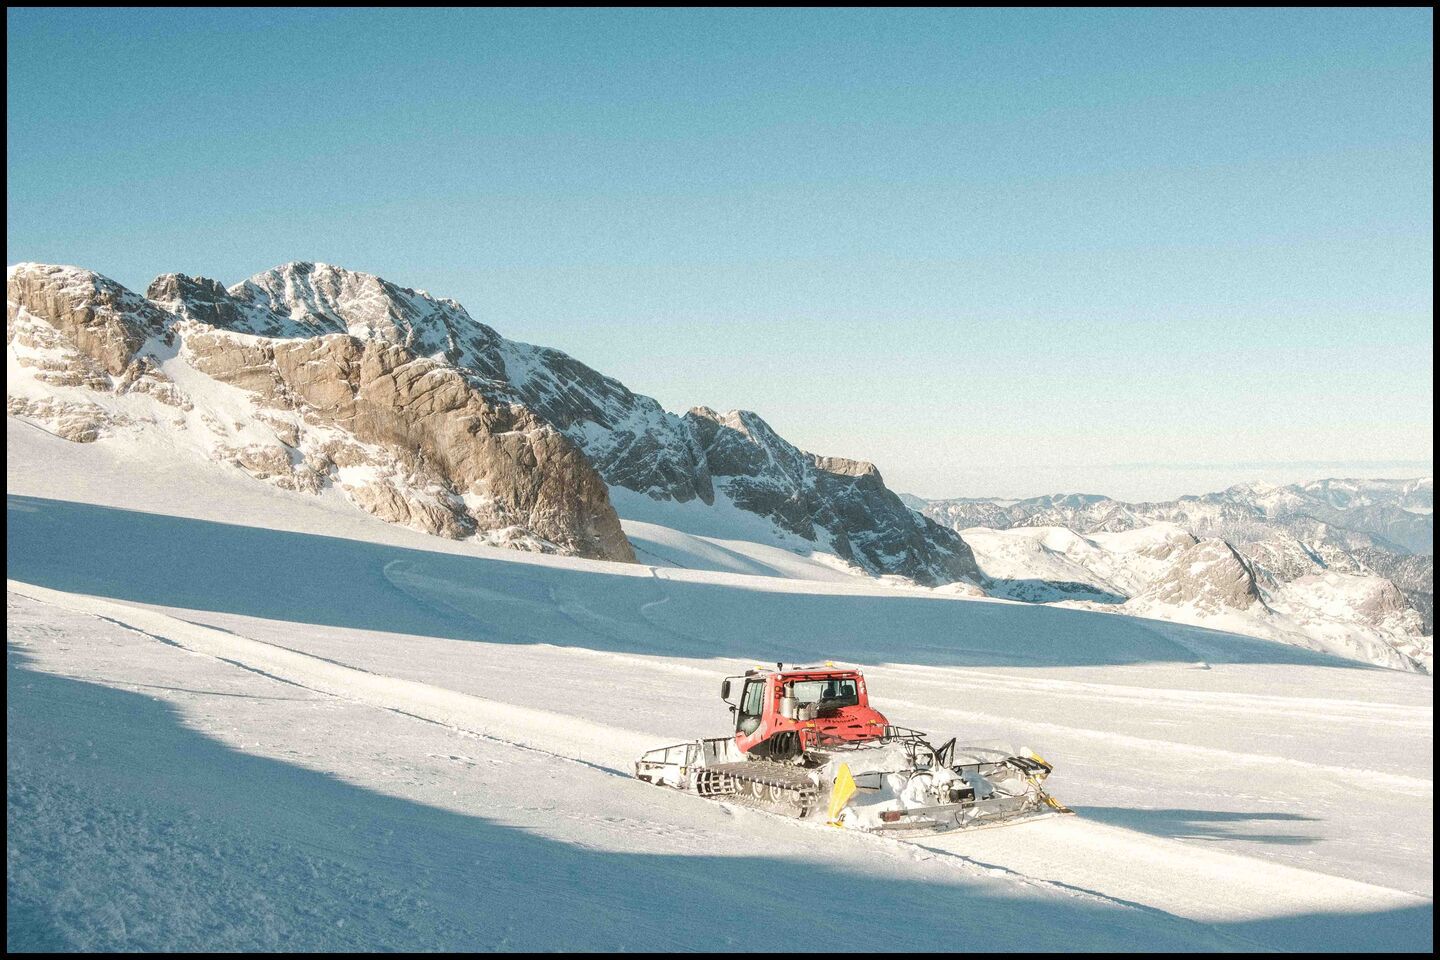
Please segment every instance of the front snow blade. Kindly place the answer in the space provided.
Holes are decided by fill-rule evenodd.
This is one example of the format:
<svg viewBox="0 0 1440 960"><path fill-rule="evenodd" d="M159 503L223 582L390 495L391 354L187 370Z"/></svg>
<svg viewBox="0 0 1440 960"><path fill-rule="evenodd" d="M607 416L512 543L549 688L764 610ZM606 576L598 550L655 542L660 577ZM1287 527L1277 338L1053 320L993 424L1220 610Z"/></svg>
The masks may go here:
<svg viewBox="0 0 1440 960"><path fill-rule="evenodd" d="M869 829L876 832L889 831L919 831L946 832L1002 823L1017 823L1035 816L1039 810L1028 797L1006 797L991 800L910 808L881 814L881 823ZM887 820L887 813L895 816Z"/></svg>

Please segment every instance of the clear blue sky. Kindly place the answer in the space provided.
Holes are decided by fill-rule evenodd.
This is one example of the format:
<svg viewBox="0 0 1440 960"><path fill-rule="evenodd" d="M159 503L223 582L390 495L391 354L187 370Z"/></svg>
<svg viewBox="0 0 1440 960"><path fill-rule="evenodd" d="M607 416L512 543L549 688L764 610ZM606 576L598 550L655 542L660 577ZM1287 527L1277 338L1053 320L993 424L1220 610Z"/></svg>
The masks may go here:
<svg viewBox="0 0 1440 960"><path fill-rule="evenodd" d="M1433 15L1430 11L1006 12L969 11L485 12L9 11L7 15L7 259L79 263L141 290L156 273L177 270L233 282L288 259L325 260L453 297L510 337L559 347L677 410L697 404L755 409L806 449L875 460L894 487L929 495L1024 494L1101 485L1116 495L1167 495L1165 471L1236 464L1236 480L1294 462L1302 475L1379 461L1430 461L1433 441Z"/></svg>

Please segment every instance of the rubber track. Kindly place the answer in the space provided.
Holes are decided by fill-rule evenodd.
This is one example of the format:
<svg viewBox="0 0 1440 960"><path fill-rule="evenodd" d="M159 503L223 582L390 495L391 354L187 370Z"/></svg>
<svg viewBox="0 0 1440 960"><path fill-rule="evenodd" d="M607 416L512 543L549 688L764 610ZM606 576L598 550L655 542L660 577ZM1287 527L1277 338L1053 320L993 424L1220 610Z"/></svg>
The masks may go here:
<svg viewBox="0 0 1440 960"><path fill-rule="evenodd" d="M818 790L808 770L791 765L768 761L745 761L734 763L714 765L707 768L713 772L726 775L740 781L755 782L787 789L793 789L812 796L818 794Z"/></svg>

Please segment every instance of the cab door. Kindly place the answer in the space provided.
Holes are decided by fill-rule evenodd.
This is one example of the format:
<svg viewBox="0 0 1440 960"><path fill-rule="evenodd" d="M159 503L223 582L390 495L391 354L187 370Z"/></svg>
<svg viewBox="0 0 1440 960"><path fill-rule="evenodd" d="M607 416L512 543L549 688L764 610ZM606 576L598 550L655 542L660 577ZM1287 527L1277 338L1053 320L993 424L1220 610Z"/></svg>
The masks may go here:
<svg viewBox="0 0 1440 960"><path fill-rule="evenodd" d="M736 738L749 737L760 727L763 717L765 690L765 679L747 679L736 716Z"/></svg>

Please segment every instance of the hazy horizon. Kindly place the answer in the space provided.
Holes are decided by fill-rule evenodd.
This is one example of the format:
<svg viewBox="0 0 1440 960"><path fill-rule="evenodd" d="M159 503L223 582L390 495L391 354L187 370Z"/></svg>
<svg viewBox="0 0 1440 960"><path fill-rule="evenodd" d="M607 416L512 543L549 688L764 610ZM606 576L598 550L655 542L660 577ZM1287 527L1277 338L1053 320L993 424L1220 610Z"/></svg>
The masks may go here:
<svg viewBox="0 0 1440 960"><path fill-rule="evenodd" d="M1026 499L1038 496L1066 494L1098 494L1129 502L1169 501L1182 496L1216 493L1239 484L1257 482L1285 485L1331 479L1366 480L1419 480L1433 477L1433 461L1342 462L1344 461L1254 464L1129 464L1034 467L1035 480L1009 488L983 492L990 480L979 470L972 482L956 484L982 492L941 493L929 494L889 484L894 490L931 500L954 499ZM1047 476L1065 481L1056 485L1046 483Z"/></svg>
<svg viewBox="0 0 1440 960"><path fill-rule="evenodd" d="M7 15L7 259L80 264L141 291L161 271L207 275L230 284L290 259L326 261L454 299L509 338L558 348L669 408L754 409L797 447L876 463L892 488L928 496L1025 496L1081 489L1129 499L1163 499L1265 477L1219 477L1225 464L1428 464L1433 458L1433 19L1432 10L496 10L8 10Z"/></svg>

